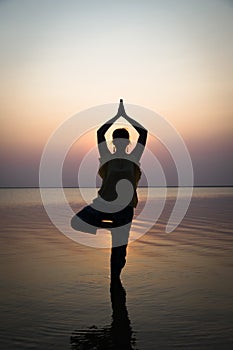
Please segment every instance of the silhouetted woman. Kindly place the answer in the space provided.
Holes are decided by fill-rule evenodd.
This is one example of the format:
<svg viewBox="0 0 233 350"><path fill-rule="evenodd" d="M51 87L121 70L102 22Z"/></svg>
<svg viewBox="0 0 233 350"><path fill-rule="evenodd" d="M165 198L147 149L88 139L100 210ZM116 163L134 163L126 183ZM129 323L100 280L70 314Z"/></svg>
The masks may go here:
<svg viewBox="0 0 233 350"><path fill-rule="evenodd" d="M108 121L97 130L98 147L100 155L100 165L99 174L102 179L102 185L98 193L100 197L113 206L114 212L106 214L106 221L110 223L110 227L112 236L111 267L111 278L118 278L126 261L126 252L130 228L134 213L134 209L137 205L138 199L136 190L141 174L139 162L142 155L147 138L147 130L141 125L126 114L123 103L121 99L117 115ZM115 152L112 154L109 150L106 143L105 135L107 131L119 117L123 116L137 131L139 135L136 146L130 154L126 152L128 144L130 143L128 131L124 128L115 129L112 135ZM121 191L117 191L117 185L122 180L128 180L122 182ZM121 209L121 204L124 209Z"/></svg>

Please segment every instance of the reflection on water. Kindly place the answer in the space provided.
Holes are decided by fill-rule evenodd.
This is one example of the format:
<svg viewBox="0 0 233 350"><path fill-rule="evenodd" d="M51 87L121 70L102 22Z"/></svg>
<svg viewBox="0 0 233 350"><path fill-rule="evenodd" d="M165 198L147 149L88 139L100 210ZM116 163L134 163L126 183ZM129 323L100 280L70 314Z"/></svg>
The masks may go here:
<svg viewBox="0 0 233 350"><path fill-rule="evenodd" d="M109 303L109 283L110 253L108 249L96 249L77 244L61 234L50 221L43 207L38 189L0 189L0 212L1 216L0 253L0 315L1 349L13 350L42 349L66 350L71 349L138 349L143 350L160 349L169 350L174 348L207 350L218 349L232 349L233 339L232 323L233 315L233 281L232 277L233 257L233 188L196 188L187 214L177 229L169 235L165 233L166 224L175 201L175 189L169 189L165 207L157 222L146 235L129 245L126 264L122 277L127 289L127 303L123 286L111 286L112 318ZM67 198L77 212L82 206L83 200L77 191L66 189ZM139 189L140 202L136 210L135 219L146 196L144 189ZM60 204L57 200L56 189L47 189L55 195L51 199L59 209ZM154 192L155 205L159 203L160 193L155 187ZM136 219L134 223L136 228L144 225L144 221ZM110 233L103 230L100 235ZM130 313L130 321L127 311L126 304ZM91 189L84 189L88 194Z"/></svg>
<svg viewBox="0 0 233 350"><path fill-rule="evenodd" d="M94 350L92 349L101 350L105 349L126 350L134 350L136 341L131 327L127 309L126 304L126 292L120 280L112 281L110 286L110 290L112 309L112 321L111 325L99 328L94 325L89 328L85 330L76 330L72 335L70 339L71 347L74 350L78 349L89 350Z"/></svg>

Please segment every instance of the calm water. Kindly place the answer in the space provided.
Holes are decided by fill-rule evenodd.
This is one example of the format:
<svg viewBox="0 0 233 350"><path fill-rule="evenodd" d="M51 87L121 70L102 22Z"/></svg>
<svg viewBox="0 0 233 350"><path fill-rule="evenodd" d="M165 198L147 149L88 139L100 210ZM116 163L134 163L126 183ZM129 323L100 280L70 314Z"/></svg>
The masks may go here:
<svg viewBox="0 0 233 350"><path fill-rule="evenodd" d="M122 286L115 287L110 290L109 269L110 249L98 249L77 244L63 235L53 226L42 205L38 189L1 189L0 207L1 213L0 255L1 259L1 318L0 322L2 349L136 349L140 350L167 349L233 349L233 281L232 277L233 255L233 188L196 188L187 214L177 229L169 234L165 234L165 226L175 200L176 190L169 188L165 207L158 221L147 234L129 245L127 263L122 275ZM79 190L66 189L67 199L75 210L81 207L82 203ZM145 189L139 189L140 204L138 212L145 198ZM154 189L154 197L158 201L161 194L158 189ZM47 189L54 194L54 202L59 206L56 200L56 189ZM91 198L94 192L90 189L84 189ZM145 224L136 220L136 226Z"/></svg>

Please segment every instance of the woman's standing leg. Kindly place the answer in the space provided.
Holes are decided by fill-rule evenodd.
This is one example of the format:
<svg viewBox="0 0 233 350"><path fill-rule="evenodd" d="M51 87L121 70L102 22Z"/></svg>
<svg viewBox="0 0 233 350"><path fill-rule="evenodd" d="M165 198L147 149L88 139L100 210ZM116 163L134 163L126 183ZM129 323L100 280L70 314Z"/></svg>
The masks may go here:
<svg viewBox="0 0 233 350"><path fill-rule="evenodd" d="M129 224L123 226L120 228L115 228L111 230L112 238L111 260L111 277L114 278L119 278L120 276L121 271L125 265L126 261L127 248L128 242L129 234L131 223L127 223Z"/></svg>

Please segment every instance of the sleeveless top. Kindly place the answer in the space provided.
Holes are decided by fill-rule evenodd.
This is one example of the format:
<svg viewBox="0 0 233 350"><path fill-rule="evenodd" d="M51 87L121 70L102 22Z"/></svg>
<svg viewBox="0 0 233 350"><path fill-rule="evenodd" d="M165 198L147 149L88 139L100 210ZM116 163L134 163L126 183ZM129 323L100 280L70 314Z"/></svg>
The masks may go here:
<svg viewBox="0 0 233 350"><path fill-rule="evenodd" d="M100 167L98 173L102 179L102 184L100 189L98 192L99 196L103 198L106 201L114 201L117 197L116 186L119 180L125 179L131 182L133 189L133 196L131 200L128 205L131 206L136 207L138 202L137 192L136 191L139 180L141 176L141 172L139 164L136 160L134 160L132 156L128 155L127 157L121 158L112 157L110 156L108 160L103 163L103 159L100 157Z"/></svg>

